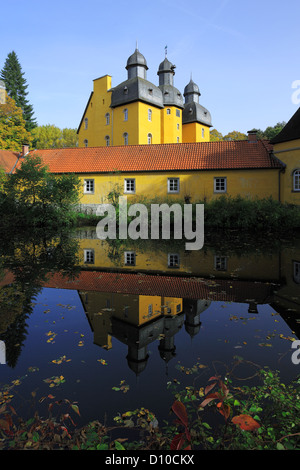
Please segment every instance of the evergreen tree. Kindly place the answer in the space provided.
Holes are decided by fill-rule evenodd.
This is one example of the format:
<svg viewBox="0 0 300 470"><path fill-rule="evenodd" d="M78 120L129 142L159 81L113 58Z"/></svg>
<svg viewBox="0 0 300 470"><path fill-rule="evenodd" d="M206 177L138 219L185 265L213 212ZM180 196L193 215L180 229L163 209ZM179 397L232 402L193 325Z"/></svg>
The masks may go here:
<svg viewBox="0 0 300 470"><path fill-rule="evenodd" d="M16 53L13 51L8 55L3 68L0 75L0 79L4 80L7 93L10 97L14 99L16 105L22 109L23 114L26 124L25 126L27 131L30 131L37 126L37 124L33 116L34 114L33 107L29 103L26 97L28 94L27 90L28 86L24 77L24 72L22 72L21 66L17 57Z"/></svg>

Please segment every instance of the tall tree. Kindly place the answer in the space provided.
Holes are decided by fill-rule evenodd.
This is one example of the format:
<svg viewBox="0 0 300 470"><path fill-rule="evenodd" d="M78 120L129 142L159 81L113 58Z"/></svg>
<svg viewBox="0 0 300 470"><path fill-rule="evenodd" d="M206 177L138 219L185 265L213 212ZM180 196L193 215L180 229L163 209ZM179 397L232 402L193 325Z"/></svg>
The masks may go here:
<svg viewBox="0 0 300 470"><path fill-rule="evenodd" d="M57 148L70 147L78 147L78 138L76 129L71 129L67 128L61 129L53 125L47 124L49 125L38 126L32 131L33 141L33 146L37 149Z"/></svg>
<svg viewBox="0 0 300 470"><path fill-rule="evenodd" d="M6 103L0 105L0 149L6 149L14 151L21 151L22 145L24 143L30 144L32 140L32 134L26 130L25 125L25 120L24 120L21 108L16 106L15 101L7 95L6 99Z"/></svg>
<svg viewBox="0 0 300 470"><path fill-rule="evenodd" d="M13 51L8 54L4 66L1 72L0 77L4 81L7 93L10 97L14 99L16 105L22 109L23 114L26 124L26 130L30 131L37 126L36 120L33 118L34 113L32 105L31 106L26 98L28 94L27 90L28 86L20 65L18 58L15 52Z"/></svg>

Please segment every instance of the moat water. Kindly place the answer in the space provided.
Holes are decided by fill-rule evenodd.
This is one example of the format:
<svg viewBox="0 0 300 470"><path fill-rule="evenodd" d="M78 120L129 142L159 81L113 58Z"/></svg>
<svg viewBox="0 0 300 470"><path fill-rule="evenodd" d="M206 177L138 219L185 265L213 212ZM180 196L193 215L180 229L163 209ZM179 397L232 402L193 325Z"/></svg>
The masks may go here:
<svg viewBox="0 0 300 470"><path fill-rule="evenodd" d="M233 236L212 236L199 251L185 251L184 244L158 241L153 242L109 243L97 239L95 229L87 227L70 234L47 239L31 237L17 238L8 236L1 241L0 337L2 348L0 370L0 403L9 402L21 417L30 417L36 409L46 416L50 394L57 400L67 399L78 406L81 415L73 418L79 426L95 419L108 424L121 413L143 407L154 412L159 423L168 418L174 397L172 391L174 383L180 389L190 386L205 387L209 378L216 373L223 376L237 360L243 360L235 372L235 382L241 386L255 384L255 372L259 366L278 370L283 381L288 382L299 375L300 365L292 361L292 342L300 339L300 239L268 239L256 240Z"/></svg>

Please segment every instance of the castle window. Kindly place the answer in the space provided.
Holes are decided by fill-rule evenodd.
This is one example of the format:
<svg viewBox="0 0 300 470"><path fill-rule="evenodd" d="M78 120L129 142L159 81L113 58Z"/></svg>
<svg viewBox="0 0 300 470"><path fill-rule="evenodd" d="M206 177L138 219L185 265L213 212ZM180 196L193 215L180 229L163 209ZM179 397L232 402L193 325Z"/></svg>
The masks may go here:
<svg viewBox="0 0 300 470"><path fill-rule="evenodd" d="M168 267L171 268L179 268L180 266L179 254L175 253L169 253L168 256Z"/></svg>
<svg viewBox="0 0 300 470"><path fill-rule="evenodd" d="M128 133L124 133L123 136L124 141L124 145L128 145Z"/></svg>
<svg viewBox="0 0 300 470"><path fill-rule="evenodd" d="M128 119L128 110L126 107L123 111L124 115L124 121L127 121Z"/></svg>
<svg viewBox="0 0 300 470"><path fill-rule="evenodd" d="M148 120L151 121L152 121L152 110L150 109L148 109Z"/></svg>
<svg viewBox="0 0 300 470"><path fill-rule="evenodd" d="M85 138L84 142L83 142L85 147L88 147L88 140L86 139Z"/></svg>
<svg viewBox="0 0 300 470"><path fill-rule="evenodd" d="M87 194L93 194L94 192L94 179L85 179L84 182L84 193Z"/></svg>
<svg viewBox="0 0 300 470"><path fill-rule="evenodd" d="M124 92L124 94L128 94L128 88L126 85L123 90Z"/></svg>
<svg viewBox="0 0 300 470"><path fill-rule="evenodd" d="M110 146L110 137L107 135L105 136L106 146Z"/></svg>
<svg viewBox="0 0 300 470"><path fill-rule="evenodd" d="M180 127L178 122L177 125L177 130L179 130L179 126Z"/></svg>
<svg viewBox="0 0 300 470"><path fill-rule="evenodd" d="M300 191L300 170L295 170L293 173L293 191Z"/></svg>
<svg viewBox="0 0 300 470"><path fill-rule="evenodd" d="M167 108L166 112L167 114L171 114L171 109L169 108Z"/></svg>
<svg viewBox="0 0 300 470"><path fill-rule="evenodd" d="M180 110L176 109L176 116L179 117L180 117Z"/></svg>
<svg viewBox="0 0 300 470"><path fill-rule="evenodd" d="M177 138L177 143L179 143L179 139L180 140L178 136Z"/></svg>
<svg viewBox="0 0 300 470"><path fill-rule="evenodd" d="M136 256L135 252L131 251L125 251L124 254L124 264L128 266L135 266L136 262Z"/></svg>
<svg viewBox="0 0 300 470"><path fill-rule="evenodd" d="M108 113L106 113L105 116L106 125L109 125L110 123L110 114Z"/></svg>
<svg viewBox="0 0 300 470"><path fill-rule="evenodd" d="M168 178L168 193L179 193L179 178Z"/></svg>
<svg viewBox="0 0 300 470"><path fill-rule="evenodd" d="M227 190L227 178L225 177L215 177L214 180L214 192L217 193L225 193Z"/></svg>
<svg viewBox="0 0 300 470"><path fill-rule="evenodd" d="M88 127L88 118L85 118L84 121L84 129L87 129Z"/></svg>
<svg viewBox="0 0 300 470"><path fill-rule="evenodd" d="M293 264L293 279L295 283L300 284L300 262L294 261Z"/></svg>
<svg viewBox="0 0 300 470"><path fill-rule="evenodd" d="M84 263L93 264L94 264L94 250L92 249L84 249Z"/></svg>
<svg viewBox="0 0 300 470"><path fill-rule="evenodd" d="M147 140L148 144L152 144L152 134L149 133L147 137Z"/></svg>
<svg viewBox="0 0 300 470"><path fill-rule="evenodd" d="M135 185L135 179L133 178L125 178L124 181L124 193L135 193L136 188Z"/></svg>
<svg viewBox="0 0 300 470"><path fill-rule="evenodd" d="M215 256L214 259L214 269L218 271L227 271L227 257L223 256Z"/></svg>
<svg viewBox="0 0 300 470"><path fill-rule="evenodd" d="M202 138L204 138L204 128L202 128Z"/></svg>

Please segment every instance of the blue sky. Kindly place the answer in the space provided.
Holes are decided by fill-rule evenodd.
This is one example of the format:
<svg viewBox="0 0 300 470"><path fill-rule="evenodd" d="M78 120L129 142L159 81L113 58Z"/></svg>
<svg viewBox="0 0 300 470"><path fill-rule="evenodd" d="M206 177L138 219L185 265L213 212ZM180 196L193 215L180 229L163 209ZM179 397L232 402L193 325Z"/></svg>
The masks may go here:
<svg viewBox="0 0 300 470"><path fill-rule="evenodd" d="M214 128L225 134L233 130L246 132L254 127L263 129L280 121L288 121L300 105L291 98L296 91L291 85L298 80L300 90L299 28L300 6L299 0L242 0L153 0L149 2L116 0L112 2L97 0L11 0L0 3L0 70L9 52L16 51L28 84L28 99L33 106L38 125L53 124L61 128L77 128L93 86L93 79L107 74L111 75L113 87L127 78L126 63L129 56L134 52L137 40L140 52L145 56L148 65L147 80L158 85L157 69L164 57L166 44L168 49L168 59L176 65L174 84L182 93L191 76L200 88L200 103L210 111Z"/></svg>

